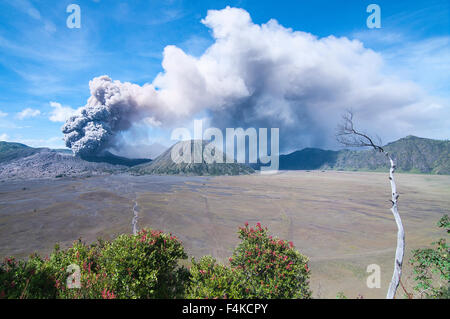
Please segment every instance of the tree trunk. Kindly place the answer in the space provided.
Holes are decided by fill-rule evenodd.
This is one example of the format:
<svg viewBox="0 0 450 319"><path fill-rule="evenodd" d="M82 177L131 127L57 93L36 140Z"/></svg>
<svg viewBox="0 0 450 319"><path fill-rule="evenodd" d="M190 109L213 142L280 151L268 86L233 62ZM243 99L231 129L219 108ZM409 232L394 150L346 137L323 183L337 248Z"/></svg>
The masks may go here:
<svg viewBox="0 0 450 319"><path fill-rule="evenodd" d="M399 196L396 190L396 185L394 179L395 164L393 160L388 153L385 153L388 158L390 162L390 169L389 178L391 186L392 202L391 212L393 213L397 226L398 230L397 235L397 246L395 256L394 272L390 283L386 298L388 299L392 299L394 298L400 281L402 269L403 257L404 256L405 238L404 230L400 216L398 212L398 200Z"/></svg>

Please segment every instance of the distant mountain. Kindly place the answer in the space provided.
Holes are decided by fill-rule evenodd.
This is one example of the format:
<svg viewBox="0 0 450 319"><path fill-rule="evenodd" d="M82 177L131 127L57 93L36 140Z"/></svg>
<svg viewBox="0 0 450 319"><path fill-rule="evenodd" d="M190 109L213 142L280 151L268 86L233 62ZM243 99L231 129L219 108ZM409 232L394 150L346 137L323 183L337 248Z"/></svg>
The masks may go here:
<svg viewBox="0 0 450 319"><path fill-rule="evenodd" d="M46 178L68 176L78 176L104 174L116 172L129 172L133 174L156 174L165 175L169 174L192 175L230 175L249 174L254 172L253 168L245 164L231 163L209 164L205 162L199 163L174 163L171 158L173 146L151 162L150 159L131 159L119 156L106 152L101 156L91 157L83 159L73 156L70 150L53 150L46 148L34 148L23 144L0 141L0 179L12 179ZM389 166L385 156L372 150L344 150L336 151L313 148L306 148L280 157L280 170L310 170L319 169L387 171ZM403 172L441 174L450 174L450 141L444 141L408 136L383 146L389 152L396 161L398 171ZM179 143L190 143L192 154L195 152L194 143L202 143L201 150L206 145L206 141L185 141Z"/></svg>
<svg viewBox="0 0 450 319"><path fill-rule="evenodd" d="M149 145L144 143L134 144L130 144L122 143L118 149L114 149L114 152L121 156L129 158L145 158L154 159L160 155L169 148L161 144L157 143L153 143Z"/></svg>
<svg viewBox="0 0 450 319"><path fill-rule="evenodd" d="M305 148L303 150L280 156L280 170L301 170L324 169L347 170L372 170L374 171L387 170L389 166L385 156L372 150L346 150L334 151L311 148ZM418 173L450 174L450 141L446 140L445 141L423 138L412 136L408 136L388 144L383 148L390 153L396 161L398 171Z"/></svg>
<svg viewBox="0 0 450 319"><path fill-rule="evenodd" d="M287 155L280 155L279 164L281 170L309 170L318 169L322 167L327 164L336 162L339 152L336 151L324 150L316 148L305 148L305 149L291 153Z"/></svg>
<svg viewBox="0 0 450 319"><path fill-rule="evenodd" d="M0 141L0 164L13 160L33 155L43 150L42 148L33 148L23 144Z"/></svg>
<svg viewBox="0 0 450 319"><path fill-rule="evenodd" d="M197 149L202 151L207 143L206 141L196 140L191 140L189 141L182 141L174 145L150 163L136 166L130 169L131 173L140 175L145 174L174 175L234 175L249 174L255 172L252 168L244 164L234 163L214 163L208 164L203 159L202 163L193 163L193 161L189 163L176 163L172 160L171 153L175 145L185 147L190 147L192 158L194 158L194 151ZM199 148L194 147L194 143L201 144ZM223 159L223 153L220 153Z"/></svg>
<svg viewBox="0 0 450 319"><path fill-rule="evenodd" d="M83 156L82 159L91 162L108 163L114 165L121 165L130 167L141 164L151 162L151 159L144 159L146 158L138 159L132 159L124 157L118 156L109 152L105 151L102 155L98 156Z"/></svg>

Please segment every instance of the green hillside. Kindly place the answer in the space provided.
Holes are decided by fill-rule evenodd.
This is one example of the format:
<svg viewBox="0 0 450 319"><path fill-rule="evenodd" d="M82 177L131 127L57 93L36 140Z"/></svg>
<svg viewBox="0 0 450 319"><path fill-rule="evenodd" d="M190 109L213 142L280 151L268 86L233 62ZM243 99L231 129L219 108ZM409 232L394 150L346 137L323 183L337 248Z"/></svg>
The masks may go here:
<svg viewBox="0 0 450 319"><path fill-rule="evenodd" d="M308 148L288 154L280 156L280 170L311 169L363 170L378 171L386 171L389 167L386 157L381 153L370 150L347 150L333 151ZM450 174L450 141L446 140L442 141L412 136L408 136L388 144L384 148L395 159L398 171L404 172L442 174Z"/></svg>
<svg viewBox="0 0 450 319"><path fill-rule="evenodd" d="M37 148L33 148L19 143L15 143L0 141L0 163L2 163L21 158L26 157L32 155L41 151L41 149Z"/></svg>
<svg viewBox="0 0 450 319"><path fill-rule="evenodd" d="M395 159L398 171L420 173L446 174L450 174L450 141L442 141L412 136L408 136L388 144L384 148ZM385 156L383 154L375 152L371 150L359 151L351 151L345 150L339 152L335 163L330 167L337 169L380 170L387 170L389 166Z"/></svg>

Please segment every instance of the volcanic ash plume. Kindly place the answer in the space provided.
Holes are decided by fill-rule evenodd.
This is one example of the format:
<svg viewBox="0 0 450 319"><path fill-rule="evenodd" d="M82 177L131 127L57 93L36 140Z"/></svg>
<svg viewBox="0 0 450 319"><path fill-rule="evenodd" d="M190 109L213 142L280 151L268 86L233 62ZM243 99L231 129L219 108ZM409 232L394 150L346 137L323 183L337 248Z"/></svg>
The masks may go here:
<svg viewBox="0 0 450 319"><path fill-rule="evenodd" d="M143 87L129 83L122 83L118 81L113 81L107 76L101 76L91 80L89 84L91 95L86 105L81 110L79 114L73 116L66 122L62 128L64 135L64 139L67 147L71 148L75 155L91 155L100 153L105 149L114 144L118 132L127 130L144 112L137 101L142 94Z"/></svg>
<svg viewBox="0 0 450 319"><path fill-rule="evenodd" d="M163 71L156 76L152 82L141 86L112 80L106 76L93 79L90 83L91 96L79 115L71 118L63 128L66 144L77 154L94 155L111 146L119 146L119 133L130 129L131 125L146 119L143 123L168 129L182 121L191 121L199 114L208 118L212 126L222 129L229 127L280 128L280 151L288 151L305 147L335 147L335 128L344 110L351 108L357 113L359 125L370 132L378 132L388 123L397 122L394 126L382 131L380 135L385 141L403 136L406 130L413 135L429 129L430 123L439 127L447 127L449 108L445 108L438 99L429 95L416 84L386 74L382 55L364 47L360 41L331 36L319 38L311 34L286 28L273 19L262 25L253 23L248 12L242 9L228 7L222 10L210 10L202 23L211 30L214 42L198 57L190 55L176 46L169 45L164 49L162 65Z"/></svg>

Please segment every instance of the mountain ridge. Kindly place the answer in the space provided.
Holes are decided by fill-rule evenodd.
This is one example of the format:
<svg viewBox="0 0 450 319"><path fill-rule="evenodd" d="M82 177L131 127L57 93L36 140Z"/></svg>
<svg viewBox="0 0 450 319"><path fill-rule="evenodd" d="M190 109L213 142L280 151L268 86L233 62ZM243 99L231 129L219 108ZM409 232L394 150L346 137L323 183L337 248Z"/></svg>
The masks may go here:
<svg viewBox="0 0 450 319"><path fill-rule="evenodd" d="M130 169L133 174L140 175L146 174L169 175L205 175L209 176L220 175L233 175L250 174L255 171L249 166L245 164L236 163L206 163L202 156L204 148L209 142L200 140L189 140L179 142L173 145L149 164L138 165ZM192 160L196 155L203 159L201 163L194 163L193 160L188 163L175 163L172 159L171 155L172 151L177 146L182 148L186 147L190 147ZM221 152L217 154L222 157L225 162L224 154ZM194 154L200 150L201 150L202 154ZM199 147L195 147L196 142ZM190 142L190 146L186 144ZM215 152L219 152L217 149Z"/></svg>
<svg viewBox="0 0 450 319"><path fill-rule="evenodd" d="M386 157L382 154L373 150L368 149L362 150L355 150L345 149L336 151L332 150L326 150L315 148L306 148L284 155L280 155L280 170L310 170L317 169L350 170L387 171L389 166ZM409 135L405 137L387 144L383 148L390 153L396 162L398 172L441 174L450 174L450 140L436 140Z"/></svg>
<svg viewBox="0 0 450 319"><path fill-rule="evenodd" d="M102 155L96 156L81 156L81 160L82 159L89 162L106 163L108 163L114 165L121 165L129 167L135 166L140 164L147 163L152 161L151 159L141 158L129 158L121 156L119 156L107 151L106 151L101 154Z"/></svg>
<svg viewBox="0 0 450 319"><path fill-rule="evenodd" d="M93 157L86 160L72 155L69 150L54 150L47 148L35 148L19 143L0 141L0 178L7 178L18 176L25 178L67 176L75 176L116 172L128 172L135 175L148 174L173 175L227 175L250 174L255 169L259 169L262 165L255 164L250 166L236 163L213 164L201 163L174 163L169 156L174 145L152 161L148 159L131 159L115 155L111 153ZM280 156L280 170L338 170L361 171L387 171L389 167L386 157L382 154L369 149L360 149L326 150L318 148L306 148ZM437 140L409 135L405 137L382 146L395 159L398 172L438 174L450 174L450 140ZM202 148L208 142L202 141Z"/></svg>

